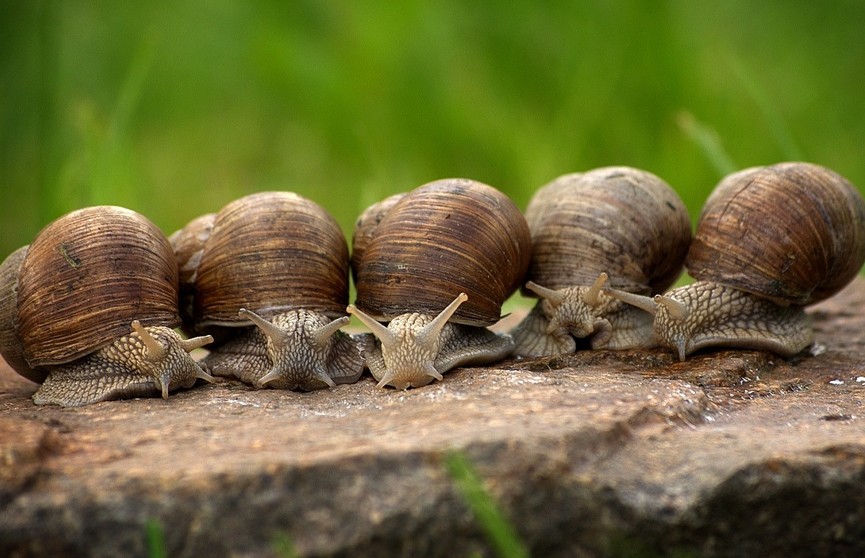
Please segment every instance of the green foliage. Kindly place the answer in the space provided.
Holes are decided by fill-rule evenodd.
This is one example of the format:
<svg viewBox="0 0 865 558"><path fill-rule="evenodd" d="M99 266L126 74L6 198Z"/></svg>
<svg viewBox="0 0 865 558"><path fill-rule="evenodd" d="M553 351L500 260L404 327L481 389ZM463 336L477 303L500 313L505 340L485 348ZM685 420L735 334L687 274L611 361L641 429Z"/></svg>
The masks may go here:
<svg viewBox="0 0 865 558"><path fill-rule="evenodd" d="M274 539L273 546L276 556L283 558L296 558L298 555L294 547L292 538L286 533L279 533Z"/></svg>
<svg viewBox="0 0 865 558"><path fill-rule="evenodd" d="M150 519L145 523L145 531L147 547L147 554L149 558L167 558L167 553L165 543L163 526L158 520Z"/></svg>
<svg viewBox="0 0 865 558"><path fill-rule="evenodd" d="M497 556L504 558L520 558L529 556L529 551L520 538L513 526L504 515L494 500L484 487L483 483L471 463L465 455L459 452L451 452L446 457L445 463L449 474L472 511Z"/></svg>
<svg viewBox="0 0 865 558"><path fill-rule="evenodd" d="M149 216L167 232L242 195L264 189L291 189L326 206L349 234L353 220L368 203L437 178L466 175L508 192L522 208L536 188L562 173L621 163L645 168L666 179L679 191L694 217L717 179L729 169L799 158L830 166L861 186L865 185L860 139L865 136L865 110L856 78L865 68L865 42L860 40L865 4L855 2L638 0L530 3L371 0L363 3L265 0L120 3L38 0L0 4L4 30L0 41L0 258L28 240L51 219L82 205L110 203L128 206Z"/></svg>

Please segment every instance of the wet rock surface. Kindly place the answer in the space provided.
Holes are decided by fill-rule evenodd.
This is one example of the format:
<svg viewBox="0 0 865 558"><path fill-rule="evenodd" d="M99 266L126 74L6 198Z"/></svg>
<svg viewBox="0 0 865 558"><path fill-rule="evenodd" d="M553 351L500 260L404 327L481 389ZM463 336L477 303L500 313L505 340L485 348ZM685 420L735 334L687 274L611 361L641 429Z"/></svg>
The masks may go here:
<svg viewBox="0 0 865 558"><path fill-rule="evenodd" d="M492 548L444 465L447 454L455 450L465 453L534 556L687 556L864 555L865 543L865 281L859 280L838 296L812 309L818 340L812 353L788 360L752 350L697 353L681 364L668 351L582 352L571 356L504 362L494 367L455 370L433 385L405 392L379 389L368 375L355 384L309 393L256 390L229 380L172 394L170 398L106 402L75 409L34 406L29 397L37 387L6 369L0 373L0 556L147 556L148 531L161 531L169 556L280 556L287 540L299 555L437 556L492 555Z"/></svg>

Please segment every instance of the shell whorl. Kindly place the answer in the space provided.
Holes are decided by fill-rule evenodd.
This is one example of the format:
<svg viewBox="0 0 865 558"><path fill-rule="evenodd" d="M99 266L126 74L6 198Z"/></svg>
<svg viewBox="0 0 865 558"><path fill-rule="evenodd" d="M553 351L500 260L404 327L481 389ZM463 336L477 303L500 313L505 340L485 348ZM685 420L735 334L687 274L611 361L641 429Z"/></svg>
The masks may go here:
<svg viewBox="0 0 865 558"><path fill-rule="evenodd" d="M173 327L179 324L178 305L178 270L171 246L163 234L150 220L132 210L111 206L94 206L71 212L46 225L30 245L19 269L17 293L17 329L26 360L32 368L66 363L87 355L129 333L132 321L140 320L142 324Z"/></svg>
<svg viewBox="0 0 865 558"><path fill-rule="evenodd" d="M468 179L445 179L429 183L413 190L393 205L381 219L364 249L362 257L356 259L357 287L357 307L378 320L388 321L401 314L416 312L435 315L459 293L466 292L468 299L452 317L453 322L486 327L499 320L502 303L521 283L528 265L531 247L528 227L522 214L509 198L493 187Z"/></svg>
<svg viewBox="0 0 865 558"><path fill-rule="evenodd" d="M194 320L198 327L249 325L249 320L238 316L240 308L248 308L265 317L293 309L315 310L329 316L343 315L348 299L349 261L347 244L337 221L319 205L296 194L285 192L262 192L243 197L228 204L213 218L212 226L204 222L204 229L211 229L199 256L190 257L187 267L193 266L195 257L200 259L192 280ZM175 240L175 250L183 245L182 233Z"/></svg>
<svg viewBox="0 0 865 558"><path fill-rule="evenodd" d="M705 204L686 262L690 274L697 280L715 282L770 299L779 304L807 305L827 298L841 289L857 274L865 259L865 202L853 185L835 172L815 164L792 162L748 169L732 174L720 182Z"/></svg>
<svg viewBox="0 0 865 558"><path fill-rule="evenodd" d="M29 245L20 248L11 253L0 266L0 352L7 363L18 373L34 382L41 383L47 375L47 370L43 369L32 370L25 359L23 347L17 333L17 301L18 275L21 264L26 256Z"/></svg>
<svg viewBox="0 0 865 558"><path fill-rule="evenodd" d="M604 167L585 172L561 176L537 191L527 207L526 216L532 235L533 254L527 278L549 289L591 285L603 271L609 275L609 287L646 294L663 291L671 285L682 271L682 263L691 239L690 220L686 209L678 194L665 182L650 172L628 167Z"/></svg>
<svg viewBox="0 0 865 558"><path fill-rule="evenodd" d="M367 207L357 219L355 223L351 249L351 268L354 281L357 283L357 272L368 244L375 236L375 231L381 221L394 205L402 199L406 194L405 192L392 195L382 200Z"/></svg>

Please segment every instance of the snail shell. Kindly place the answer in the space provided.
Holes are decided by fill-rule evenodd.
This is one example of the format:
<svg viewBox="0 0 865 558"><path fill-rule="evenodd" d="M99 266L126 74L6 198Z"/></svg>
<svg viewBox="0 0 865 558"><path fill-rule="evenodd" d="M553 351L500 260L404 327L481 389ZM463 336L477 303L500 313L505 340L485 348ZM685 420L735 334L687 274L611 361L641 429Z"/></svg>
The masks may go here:
<svg viewBox="0 0 865 558"><path fill-rule="evenodd" d="M486 327L498 321L503 303L518 287L527 269L531 246L525 219L510 199L494 188L469 179L445 179L429 183L414 190L393 205L375 229L375 237L368 242L363 250L363 258L357 258L357 308L379 320L387 321L401 314L416 312L436 314L460 292L466 292L468 299L454 314L452 322Z"/></svg>
<svg viewBox="0 0 865 558"><path fill-rule="evenodd" d="M348 336L337 330L349 321L344 311L348 300L349 264L348 247L338 223L319 205L294 193L284 192L261 192L232 201L216 214L199 217L172 236L182 277L182 290L188 297L185 306L192 314L185 318L199 331L212 332L221 342L205 360L217 375L233 376L255 386L310 390L357 381L364 366L357 349Z"/></svg>
<svg viewBox="0 0 865 558"><path fill-rule="evenodd" d="M171 388L192 386L197 378L211 379L187 352L210 341L209 337L183 341L171 328L178 325L178 273L171 246L158 228L141 214L120 207L98 206L74 211L45 226L28 247L23 247L9 256L0 269L2 348L3 357L22 375L42 384L33 401L73 406L120 397L131 397L161 392L165 398Z"/></svg>
<svg viewBox="0 0 865 558"><path fill-rule="evenodd" d="M833 171L813 164L799 163L781 163L773 166L746 170L729 176L718 185L704 206L692 246L685 261L689 272L696 280L716 282L769 299L781 305L809 305L828 298L847 285L859 271L865 258L865 206L859 193L851 183Z"/></svg>
<svg viewBox="0 0 865 558"><path fill-rule="evenodd" d="M198 217L189 222L183 229L176 231L168 239L174 250L178 266L179 280L180 315L183 321L183 328L187 331L195 331L194 310L194 298L195 280L199 264L204 251L203 247L211 234L216 213L209 213Z"/></svg>
<svg viewBox="0 0 865 558"><path fill-rule="evenodd" d="M814 164L793 162L749 169L730 175L720 182L705 204L686 263L689 273L698 281L648 301L636 301L655 314L654 329L662 345L676 349L681 359L692 352L708 346L728 346L769 350L786 357L796 355L812 343L813 336L809 320L802 307L829 297L850 282L865 262L865 202L853 185L835 172Z"/></svg>
<svg viewBox="0 0 865 558"><path fill-rule="evenodd" d="M393 206L405 196L405 193L397 193L369 206L356 220L352 242L351 259L351 270L355 284L357 284L357 271L366 248L370 241L374 238L376 228L387 213Z"/></svg>
<svg viewBox="0 0 865 558"><path fill-rule="evenodd" d="M381 386L389 384L401 389L428 383L453 367L471 363L486 363L501 359L511 351L512 343L509 337L496 335L484 328L500 319L502 303L520 286L528 266L531 243L525 219L510 199L494 188L471 179L442 179L419 187L398 199L389 201L390 208L373 207L358 220L359 228L355 233L354 261L357 284L356 306L348 309L371 328L378 340L373 343L368 337L365 352L368 365ZM389 322L387 329L380 322Z"/></svg>
<svg viewBox="0 0 865 558"><path fill-rule="evenodd" d="M575 338L591 336L591 347L619 349L649 347L655 344L650 317L600 291L602 283L624 291L646 295L665 291L680 275L691 238L690 222L686 207L673 189L665 182L650 172L628 167L604 167L585 172L561 176L537 191L527 207L526 216L532 235L533 252L524 294L541 298L532 313L512 332L517 345L515 354L531 356L572 352L578 347Z"/></svg>

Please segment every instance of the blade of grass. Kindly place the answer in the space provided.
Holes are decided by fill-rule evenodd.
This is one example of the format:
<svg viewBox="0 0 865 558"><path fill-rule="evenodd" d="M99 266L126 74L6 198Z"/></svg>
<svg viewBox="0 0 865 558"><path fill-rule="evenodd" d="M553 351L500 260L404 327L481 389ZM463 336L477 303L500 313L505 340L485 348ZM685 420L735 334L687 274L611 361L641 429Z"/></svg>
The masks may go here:
<svg viewBox="0 0 865 558"><path fill-rule="evenodd" d="M528 550L516 532L515 528L505 517L490 494L484 488L481 480L470 461L461 452L451 452L446 455L445 463L449 474L468 504L497 555L503 558L524 558L529 556Z"/></svg>
<svg viewBox="0 0 865 558"><path fill-rule="evenodd" d="M147 546L147 554L149 558L166 558L167 554L165 546L164 533L161 523L157 520L153 519L148 519L145 525L145 529Z"/></svg>
<svg viewBox="0 0 865 558"><path fill-rule="evenodd" d="M104 203L120 194L125 198L132 198L135 193L134 186L118 179L118 175L121 171L129 143L130 122L139 104L149 74L155 63L157 50L157 39L152 36L144 39L139 45L131 62L103 137L94 148L95 159L89 183L89 204Z"/></svg>
<svg viewBox="0 0 865 558"><path fill-rule="evenodd" d="M38 223L47 223L63 212L62 204L54 194L54 183L59 163L59 143L57 138L58 118L58 74L59 76L58 45L59 21L62 16L59 7L53 2L37 2L38 18L38 79L37 150L37 163L32 171L38 175L36 182L40 194L36 197L38 216Z"/></svg>
<svg viewBox="0 0 865 558"><path fill-rule="evenodd" d="M784 158L793 161L798 161L803 159L802 153L789 130L775 104L752 73L737 57L730 56L730 64L738 77L764 117L771 131Z"/></svg>
<svg viewBox="0 0 865 558"><path fill-rule="evenodd" d="M290 536L286 533L278 533L274 538L273 542L272 542L275 554L282 558L296 558L298 555L295 550L293 542Z"/></svg>
<svg viewBox="0 0 865 558"><path fill-rule="evenodd" d="M737 170L735 163L723 147L719 137L713 128L697 120L691 112L683 111L677 115L677 123L682 130L702 151L706 158L720 176L725 176Z"/></svg>

